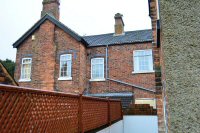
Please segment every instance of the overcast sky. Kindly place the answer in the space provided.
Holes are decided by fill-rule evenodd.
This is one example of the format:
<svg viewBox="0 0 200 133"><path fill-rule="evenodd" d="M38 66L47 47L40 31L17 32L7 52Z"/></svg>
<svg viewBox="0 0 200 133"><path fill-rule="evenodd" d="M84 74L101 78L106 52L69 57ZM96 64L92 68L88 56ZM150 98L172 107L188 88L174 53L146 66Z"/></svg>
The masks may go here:
<svg viewBox="0 0 200 133"><path fill-rule="evenodd" d="M125 31L137 30L146 29L151 29L151 24L150 19L148 15L148 0L60 0L60 21L80 35L92 35L108 33L114 33L114 14L119 12L124 15L123 19L125 24ZM18 39L32 26L39 20L42 8L42 0L0 0L1 5L0 12L0 59L6 59L6 58L10 59L15 60L16 54L16 50L11 45Z"/></svg>

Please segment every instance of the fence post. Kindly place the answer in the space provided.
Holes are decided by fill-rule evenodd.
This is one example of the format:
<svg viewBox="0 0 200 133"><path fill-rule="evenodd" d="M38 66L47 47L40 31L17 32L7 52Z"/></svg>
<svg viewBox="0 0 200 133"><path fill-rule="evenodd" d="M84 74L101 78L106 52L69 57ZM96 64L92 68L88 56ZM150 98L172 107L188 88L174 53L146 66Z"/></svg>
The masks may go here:
<svg viewBox="0 0 200 133"><path fill-rule="evenodd" d="M122 102L120 102L121 112L121 121L123 118L123 111L122 106Z"/></svg>
<svg viewBox="0 0 200 133"><path fill-rule="evenodd" d="M78 115L78 128L79 132L78 130L79 133L84 133L83 126L82 116L83 112L83 108L82 105L83 107L82 103L83 105L82 100L82 94L80 94L79 98L79 102Z"/></svg>
<svg viewBox="0 0 200 133"><path fill-rule="evenodd" d="M108 124L110 127L111 123L111 119L110 106L110 99L108 97Z"/></svg>

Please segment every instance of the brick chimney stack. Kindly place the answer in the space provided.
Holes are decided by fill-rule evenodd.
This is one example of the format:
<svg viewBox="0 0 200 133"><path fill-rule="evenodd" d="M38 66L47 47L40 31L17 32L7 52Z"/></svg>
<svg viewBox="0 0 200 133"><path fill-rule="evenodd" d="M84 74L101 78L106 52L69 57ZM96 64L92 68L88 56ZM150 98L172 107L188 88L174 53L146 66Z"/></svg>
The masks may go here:
<svg viewBox="0 0 200 133"><path fill-rule="evenodd" d="M41 13L41 17L42 17L47 13L51 15L57 19L59 20L60 12L59 10L60 0L43 0L42 5L43 3L43 9Z"/></svg>
<svg viewBox="0 0 200 133"><path fill-rule="evenodd" d="M122 20L123 15L119 13L117 13L117 15L116 13L114 17L115 19L115 35L123 35L124 33L124 25L123 18Z"/></svg>

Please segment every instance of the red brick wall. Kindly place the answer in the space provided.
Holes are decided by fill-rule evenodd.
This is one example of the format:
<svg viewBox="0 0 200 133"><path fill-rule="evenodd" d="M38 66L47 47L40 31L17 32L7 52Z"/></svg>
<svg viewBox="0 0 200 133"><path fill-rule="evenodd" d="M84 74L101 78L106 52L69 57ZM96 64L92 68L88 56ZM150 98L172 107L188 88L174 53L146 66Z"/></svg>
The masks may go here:
<svg viewBox="0 0 200 133"><path fill-rule="evenodd" d="M20 87L21 86L37 88L47 90L54 90L67 92L74 93L82 93L86 86L86 49L84 45L73 38L62 30L58 28L52 23L49 21L45 21L40 27L34 34L36 39L33 42L30 36L23 44L22 44L17 48L16 65L15 78L17 81L20 79L21 67L21 62L22 58L31 57L32 59L32 73L30 82L19 82ZM59 76L60 60L60 54L72 54L72 80L63 80L65 81L58 80Z"/></svg>
<svg viewBox="0 0 200 133"><path fill-rule="evenodd" d="M79 58L80 56L80 63L79 68L80 66L79 81L79 87L81 90L82 93L87 87L87 76L86 78L87 71L87 67L86 69L87 65L86 63L87 57L86 47L83 45L79 45L80 47Z"/></svg>
<svg viewBox="0 0 200 133"><path fill-rule="evenodd" d="M152 49L152 43L144 43L142 44L127 44L115 46L109 46L108 54L109 56L108 62L109 68L109 78L122 81L128 83L134 84L143 87L148 88L154 90L155 88L155 73L137 74L132 74L133 70L133 63L134 65L133 58L133 51L135 50ZM106 81L96 82L92 81L94 82L90 82L90 92L93 93L101 93L110 91L111 92L131 91L135 92L135 97L138 98L150 98L154 97L154 94L148 92L142 91L132 87L111 81ZM105 65L106 63L106 47L92 47L87 49L88 56L87 63L87 78L90 79L91 77L91 59L95 57L104 57ZM106 74L106 68L103 70L105 70L104 74Z"/></svg>
<svg viewBox="0 0 200 133"><path fill-rule="evenodd" d="M56 90L73 93L82 93L82 92L86 87L86 77L84 76L86 73L86 53L85 46L81 43L77 41L72 37L59 28L56 28L56 32L55 30L56 36L56 41L55 39L56 45L56 50L57 52L56 57L56 61L55 80ZM65 81L58 80L59 76L60 60L60 55L63 54L72 54L72 80L63 80Z"/></svg>
<svg viewBox="0 0 200 133"><path fill-rule="evenodd" d="M21 66L21 62L22 58L32 57L32 70L31 81L29 82L19 82L20 87L21 86L37 88L48 90L54 90L54 80L55 60L55 54L54 37L54 33L55 25L53 24L49 21L45 21L40 27L33 35L34 35L36 39L32 42L31 36L20 45L17 50L16 63L15 78L17 82L20 78Z"/></svg>

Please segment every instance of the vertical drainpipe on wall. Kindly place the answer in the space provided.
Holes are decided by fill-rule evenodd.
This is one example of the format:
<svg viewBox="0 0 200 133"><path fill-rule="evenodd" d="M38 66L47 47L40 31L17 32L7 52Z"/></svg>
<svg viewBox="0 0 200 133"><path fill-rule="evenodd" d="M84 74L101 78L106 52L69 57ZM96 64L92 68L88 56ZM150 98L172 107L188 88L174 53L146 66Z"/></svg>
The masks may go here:
<svg viewBox="0 0 200 133"><path fill-rule="evenodd" d="M108 43L106 46L106 79L108 90L110 90L108 83L108 77L109 79L108 72L108 68L109 70L108 65Z"/></svg>
<svg viewBox="0 0 200 133"><path fill-rule="evenodd" d="M108 80L108 43L106 46L106 80Z"/></svg>

